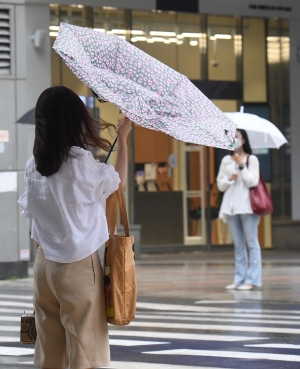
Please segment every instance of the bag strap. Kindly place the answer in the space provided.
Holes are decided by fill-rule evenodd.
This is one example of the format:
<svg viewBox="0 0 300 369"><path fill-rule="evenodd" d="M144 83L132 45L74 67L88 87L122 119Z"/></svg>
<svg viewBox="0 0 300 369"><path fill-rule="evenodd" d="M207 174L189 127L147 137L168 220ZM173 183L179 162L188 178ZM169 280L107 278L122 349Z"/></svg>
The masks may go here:
<svg viewBox="0 0 300 369"><path fill-rule="evenodd" d="M106 214L109 233L112 237L114 234L116 225L118 209L118 205L119 203L121 217L123 226L125 231L125 235L129 238L129 224L128 219L122 185L120 184L118 190L113 193L107 200L106 209Z"/></svg>
<svg viewBox="0 0 300 369"><path fill-rule="evenodd" d="M129 224L128 219L125 202L123 187L122 188L121 182L117 191L117 195L120 208L120 212L123 226L125 231L125 234L128 238L129 236Z"/></svg>
<svg viewBox="0 0 300 369"><path fill-rule="evenodd" d="M249 167L249 163L250 153L247 157L246 163L247 169Z"/></svg>

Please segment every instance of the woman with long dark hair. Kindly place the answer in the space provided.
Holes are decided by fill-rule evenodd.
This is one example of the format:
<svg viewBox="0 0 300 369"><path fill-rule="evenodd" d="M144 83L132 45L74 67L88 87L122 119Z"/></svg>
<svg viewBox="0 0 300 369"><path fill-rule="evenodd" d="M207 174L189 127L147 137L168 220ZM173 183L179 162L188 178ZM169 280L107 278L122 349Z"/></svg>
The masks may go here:
<svg viewBox="0 0 300 369"><path fill-rule="evenodd" d="M261 252L258 237L258 232L259 216L253 213L250 200L250 188L258 185L259 179L259 162L256 156L252 155L252 151L246 131L237 129L234 150L231 155L225 156L222 161L217 178L217 185L219 190L224 193L220 210L219 216L224 222L228 223L233 241L235 250L235 274L233 283L226 286L225 289L251 290L255 287L261 287L262 282L261 271ZM248 247L249 257L249 266L248 259L246 243Z"/></svg>
<svg viewBox="0 0 300 369"><path fill-rule="evenodd" d="M84 369L110 366L110 355L103 286L103 274L97 250L109 238L105 214L106 198L118 188L120 182L125 186L127 174L127 154L126 141L131 128L131 121L125 117L118 127L118 151L115 167L96 162L87 147L98 147L108 151L111 143L99 136L99 130L116 127L108 123L101 123L91 117L81 99L71 90L63 86L47 88L40 96L36 105L36 122L33 155L26 164L25 175L25 192L18 201L23 210L22 215L28 218L31 234L37 249L34 267L34 303L36 318L37 337L34 364L43 368L57 368Z"/></svg>

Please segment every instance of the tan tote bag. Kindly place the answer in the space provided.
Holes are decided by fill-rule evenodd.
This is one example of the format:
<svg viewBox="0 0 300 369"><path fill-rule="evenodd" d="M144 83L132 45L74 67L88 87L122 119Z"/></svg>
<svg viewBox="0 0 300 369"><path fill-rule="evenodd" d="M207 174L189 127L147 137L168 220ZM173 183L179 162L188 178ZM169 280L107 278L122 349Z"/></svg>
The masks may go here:
<svg viewBox="0 0 300 369"><path fill-rule="evenodd" d="M126 325L130 323L135 316L137 292L135 263L134 256L134 237L129 235L129 226L122 185L120 184L119 189L115 192L107 199L106 208L106 212L109 234L109 240L105 243L104 266L104 286L106 306L107 318L108 323L115 325ZM115 230L118 210L119 203L121 217L125 232L125 235L119 235L115 234Z"/></svg>

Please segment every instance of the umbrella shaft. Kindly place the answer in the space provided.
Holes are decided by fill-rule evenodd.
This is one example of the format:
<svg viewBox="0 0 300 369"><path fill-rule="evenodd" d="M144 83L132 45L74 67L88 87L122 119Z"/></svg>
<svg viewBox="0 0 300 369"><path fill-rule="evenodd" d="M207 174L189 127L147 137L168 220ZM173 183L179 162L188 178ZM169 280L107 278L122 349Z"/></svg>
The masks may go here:
<svg viewBox="0 0 300 369"><path fill-rule="evenodd" d="M115 145L117 141L117 138L116 138L109 151L104 161L104 163L107 163L108 160L112 151L113 151Z"/></svg>

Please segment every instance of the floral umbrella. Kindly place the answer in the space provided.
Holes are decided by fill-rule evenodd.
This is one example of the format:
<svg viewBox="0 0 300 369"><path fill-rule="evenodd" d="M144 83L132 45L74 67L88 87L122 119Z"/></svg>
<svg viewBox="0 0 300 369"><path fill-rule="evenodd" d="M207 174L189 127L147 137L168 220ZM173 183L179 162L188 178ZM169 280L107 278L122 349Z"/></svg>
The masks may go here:
<svg viewBox="0 0 300 369"><path fill-rule="evenodd" d="M231 149L234 141L236 125L227 117L183 75L170 68L116 35L98 32L93 30L64 23L61 23L58 35L54 44L53 48L81 81L90 88L102 99L115 104L128 118L144 127L163 132L181 141L227 149Z"/></svg>

